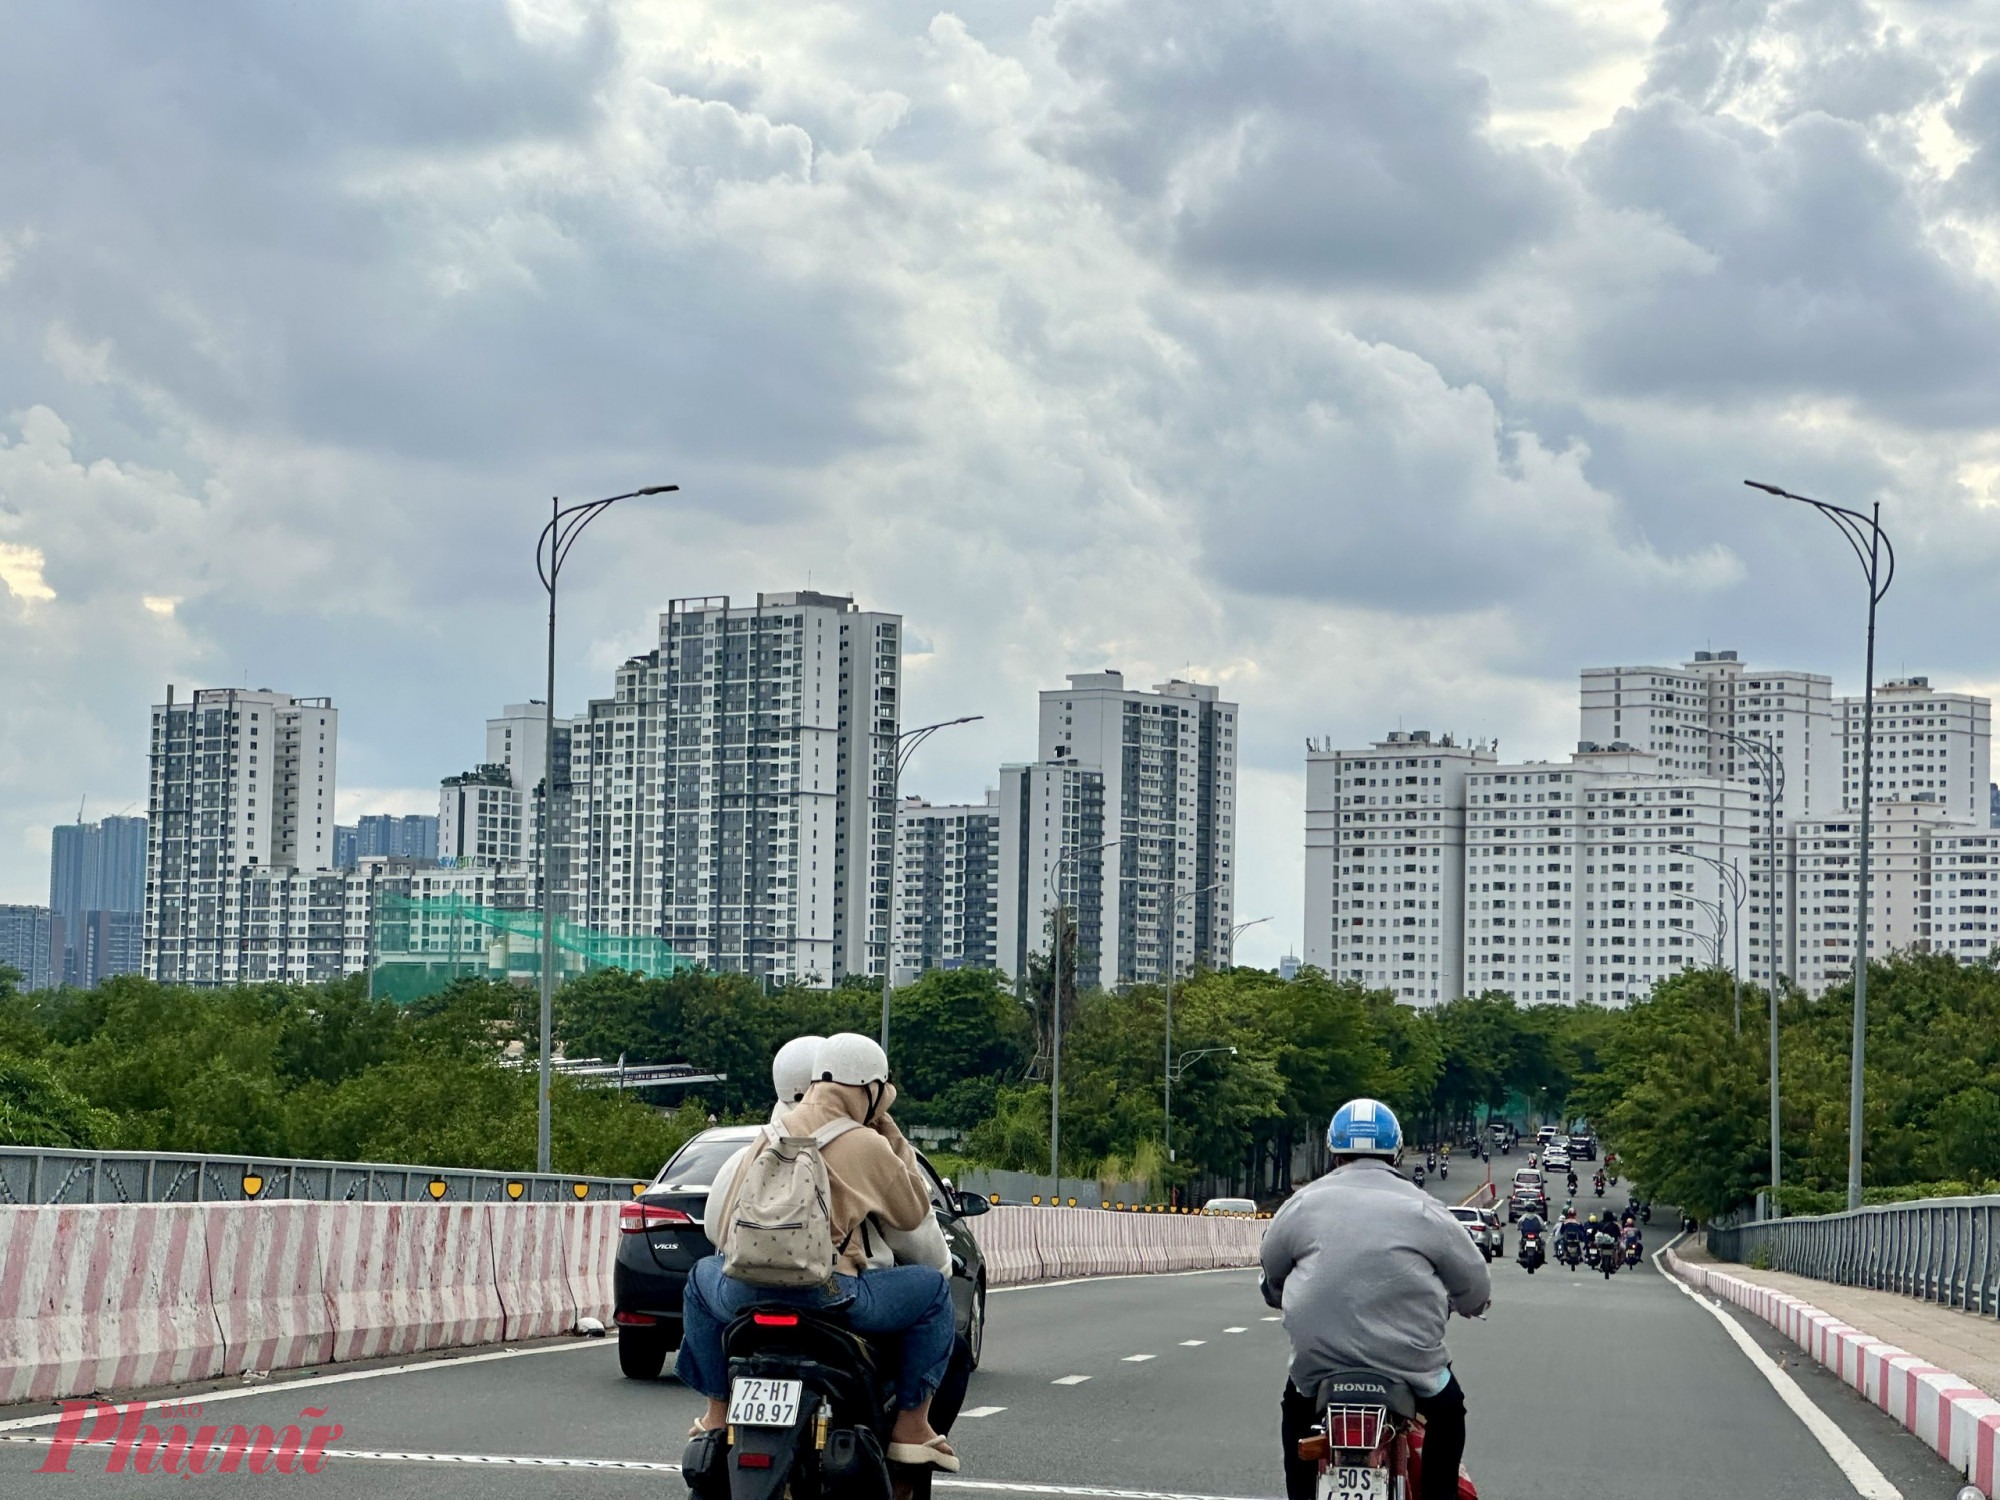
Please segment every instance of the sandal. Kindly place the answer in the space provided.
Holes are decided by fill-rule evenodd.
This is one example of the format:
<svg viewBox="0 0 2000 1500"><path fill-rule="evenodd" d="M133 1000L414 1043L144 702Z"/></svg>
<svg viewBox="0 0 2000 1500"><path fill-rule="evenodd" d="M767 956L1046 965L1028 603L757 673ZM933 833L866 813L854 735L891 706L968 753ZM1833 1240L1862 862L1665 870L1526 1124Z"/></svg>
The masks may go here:
<svg viewBox="0 0 2000 1500"><path fill-rule="evenodd" d="M887 1446L886 1455L888 1462L913 1466L931 1465L949 1473L958 1473L962 1464L943 1435L937 1435L924 1444L891 1443Z"/></svg>

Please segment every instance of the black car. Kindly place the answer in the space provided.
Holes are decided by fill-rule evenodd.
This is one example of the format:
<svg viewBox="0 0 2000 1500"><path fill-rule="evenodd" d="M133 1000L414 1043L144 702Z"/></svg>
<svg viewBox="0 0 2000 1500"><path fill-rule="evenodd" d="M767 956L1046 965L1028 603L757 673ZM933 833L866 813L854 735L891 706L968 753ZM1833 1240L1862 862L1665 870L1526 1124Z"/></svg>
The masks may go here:
<svg viewBox="0 0 2000 1500"><path fill-rule="evenodd" d="M621 1206L619 1241L612 1279L621 1371L633 1379L655 1379L680 1341L683 1288L693 1264L714 1252L702 1222L710 1185L725 1163L757 1134L757 1126L731 1126L707 1130L685 1144L642 1195ZM919 1152L919 1158L951 1255L955 1324L975 1369L982 1352L987 1279L982 1255L963 1219L989 1210L985 1198L953 1193Z"/></svg>
<svg viewBox="0 0 2000 1500"><path fill-rule="evenodd" d="M1598 1152L1597 1141L1593 1134L1579 1133L1570 1136L1567 1142L1570 1154L1575 1160L1592 1161L1597 1160Z"/></svg>
<svg viewBox="0 0 2000 1500"><path fill-rule="evenodd" d="M1507 1214L1509 1222L1516 1221L1525 1214L1531 1212L1538 1214L1546 1221L1548 1214L1548 1200L1546 1193L1529 1190L1518 1190L1510 1195Z"/></svg>

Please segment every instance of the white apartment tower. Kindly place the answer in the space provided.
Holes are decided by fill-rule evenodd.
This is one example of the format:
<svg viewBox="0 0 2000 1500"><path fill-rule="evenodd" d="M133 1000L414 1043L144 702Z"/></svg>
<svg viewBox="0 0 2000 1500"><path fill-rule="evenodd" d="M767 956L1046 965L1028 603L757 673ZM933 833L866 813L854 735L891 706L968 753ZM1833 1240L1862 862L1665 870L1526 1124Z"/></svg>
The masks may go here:
<svg viewBox="0 0 2000 1500"><path fill-rule="evenodd" d="M1448 734L1434 742L1429 731L1396 732L1364 749L1344 750L1309 741L1307 760L1304 961L1337 978L1392 991L1400 999L1423 1008L1456 998L1465 992L1463 921L1468 775L1495 763L1494 751L1484 745L1460 745Z"/></svg>
<svg viewBox="0 0 2000 1500"><path fill-rule="evenodd" d="M1714 934L1725 927L1734 943L1737 918L1724 867L1743 876L1747 908L1761 886L1751 862L1756 823L1750 789L1742 783L1666 771L1659 757L1621 745L1602 747L1585 743L1567 764L1534 762L1487 767L1468 778L1465 883L1466 993L1504 993L1523 1003L1583 1001L1618 1006L1640 998L1670 973L1715 962ZM1743 953L1746 978L1754 958Z"/></svg>
<svg viewBox="0 0 2000 1500"><path fill-rule="evenodd" d="M675 600L661 618L659 648L622 666L613 697L590 705L588 738L589 790L575 835L588 876L585 921L613 935L656 935L708 967L785 980L837 981L848 974L881 975L887 962L894 835L893 768L899 723L902 617L857 609L851 598L803 591L760 595L752 606L717 597Z"/></svg>
<svg viewBox="0 0 2000 1500"><path fill-rule="evenodd" d="M1882 682L1875 690L1875 757L1872 786L1876 801L1926 801L1936 803L1951 820L1980 827L1989 824L1991 701L1979 696L1933 690L1927 677L1915 676ZM1840 812L1859 812L1861 787L1864 699L1859 695L1837 699L1834 710L1843 732Z"/></svg>
<svg viewBox="0 0 2000 1500"><path fill-rule="evenodd" d="M521 863L527 856L527 797L506 765L488 763L441 780L438 819L438 856L441 864L463 867Z"/></svg>
<svg viewBox="0 0 2000 1500"><path fill-rule="evenodd" d="M1102 770L1064 753L1037 763L1007 765L1000 768L996 944L997 967L1014 979L1018 993L1025 984L1031 956L1047 954L1053 915L1059 902L1075 926L1075 987L1079 990L1103 987L1106 964L1105 898L1107 885L1115 884L1120 836L1107 818L1106 777Z"/></svg>
<svg viewBox="0 0 2000 1500"><path fill-rule="evenodd" d="M177 702L170 686L166 702L153 706L149 759L149 836L143 945L145 974L166 983L221 984L242 891L239 875L254 868L317 873L332 869L338 714L326 698L299 698L268 690L202 689Z"/></svg>
<svg viewBox="0 0 2000 1500"><path fill-rule="evenodd" d="M1102 982L1108 985L1161 981L1171 952L1176 973L1226 960L1232 924L1239 713L1237 704L1221 701L1215 687L1173 679L1149 692L1126 688L1121 672L1110 670L1069 675L1069 687L1040 694L1039 756L1045 763L1061 755L1103 772L1107 838L1119 838L1115 872L1107 872Z"/></svg>
<svg viewBox="0 0 2000 1500"><path fill-rule="evenodd" d="M982 804L934 805L919 797L906 797L898 810L896 900L893 935L897 984L908 983L929 969L998 968L1000 805L996 790Z"/></svg>

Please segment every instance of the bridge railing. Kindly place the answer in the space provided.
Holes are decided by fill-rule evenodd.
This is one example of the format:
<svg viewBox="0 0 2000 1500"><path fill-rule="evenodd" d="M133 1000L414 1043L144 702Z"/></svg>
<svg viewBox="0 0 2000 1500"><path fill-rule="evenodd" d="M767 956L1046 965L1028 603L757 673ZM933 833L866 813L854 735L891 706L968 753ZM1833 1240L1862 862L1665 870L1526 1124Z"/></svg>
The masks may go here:
<svg viewBox="0 0 2000 1500"><path fill-rule="evenodd" d="M557 1202L629 1200L640 1185L637 1179L492 1171L410 1165L168 1153L74 1151L34 1147L0 1146L0 1205L62 1205L303 1200L326 1202Z"/></svg>
<svg viewBox="0 0 2000 1500"><path fill-rule="evenodd" d="M2000 1196L1979 1196L1866 1207L1848 1212L1710 1228L1707 1246L1719 1259L1757 1265L1840 1284L1879 1289L1989 1317L2000 1316Z"/></svg>

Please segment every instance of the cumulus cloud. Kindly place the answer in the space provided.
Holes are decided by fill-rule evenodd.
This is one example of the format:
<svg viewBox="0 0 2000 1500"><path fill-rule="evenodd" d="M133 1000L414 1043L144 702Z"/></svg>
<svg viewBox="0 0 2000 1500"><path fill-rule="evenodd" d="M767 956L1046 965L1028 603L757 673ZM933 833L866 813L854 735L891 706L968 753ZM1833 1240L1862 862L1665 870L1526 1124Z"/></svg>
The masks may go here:
<svg viewBox="0 0 2000 1500"><path fill-rule="evenodd" d="M484 715L540 687L540 600L529 552L549 500L679 481L681 495L619 508L584 541L566 574L558 695L567 710L603 687L670 597L815 585L903 611L924 648L908 661L912 716L988 716L925 746L911 789L971 798L1031 747L1035 691L1082 667L1210 675L1245 705L1244 912L1281 918L1245 937L1252 960L1296 942L1299 740L1412 726L1500 736L1510 753L1558 753L1571 738L1574 669L1596 659L1663 659L1712 641L1851 677L1840 560L1796 516L1744 500L1745 472L1884 506L1906 546L1884 638L1911 670L1990 681L2000 380L1990 217L2000 199L2000 40L1974 10L1891 0L1572 5L1562 0L1358 0L1354 5L1028 0L956 12L854 1L807 8L541 0L449 11L376 4L279 10L245 1L184 18L89 2L22 12L0 54L0 128L35 147L0 157L0 803L0 897L42 890L47 829L86 791L119 804L144 793L144 709L169 680L330 692L343 710L343 815L422 804L434 779L475 759Z"/></svg>

